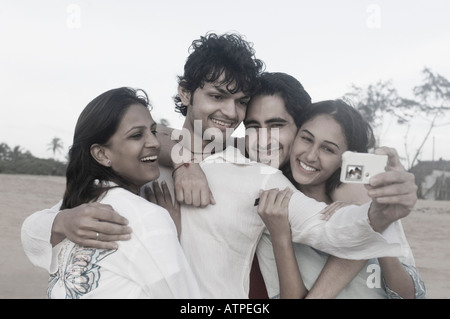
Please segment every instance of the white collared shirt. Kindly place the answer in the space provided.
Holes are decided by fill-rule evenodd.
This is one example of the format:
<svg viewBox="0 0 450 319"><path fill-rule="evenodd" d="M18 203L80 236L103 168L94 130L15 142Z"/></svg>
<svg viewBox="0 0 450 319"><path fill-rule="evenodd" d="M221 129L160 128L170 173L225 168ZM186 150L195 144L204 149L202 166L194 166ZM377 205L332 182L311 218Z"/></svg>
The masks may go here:
<svg viewBox="0 0 450 319"><path fill-rule="evenodd" d="M361 206L349 206L335 213L329 221L320 220L320 211L327 205L313 200L297 190L281 172L266 165L251 161L240 153L236 148L229 146L224 151L208 157L200 164L208 180L209 185L217 204L202 208L182 205L182 226L181 243L186 256L197 278L202 294L206 298L248 298L249 286L249 274L256 247L263 233L268 232L254 205L260 189L284 188L289 187L295 191L291 198L289 206L289 218L292 230L293 241L305 244L339 257L354 259L366 259L379 256L398 256L407 254L406 248L396 234L395 223L385 233L385 237L374 231L369 224L367 215L369 205ZM165 180L172 189L173 185L170 175L171 170L162 168L159 180ZM273 276L278 276L274 271Z"/></svg>
<svg viewBox="0 0 450 319"><path fill-rule="evenodd" d="M266 165L251 161L243 156L236 148L229 146L222 152L217 153L207 158L200 164L207 178L217 204L204 208L182 205L182 226L181 243L186 256L196 277L203 297L208 298L248 298L249 286L249 274L256 247L264 231L267 232L254 204L260 189L284 188L289 187L295 191L291 198L289 206L289 218L292 230L293 241L305 244L338 257L353 259L366 259L384 256L404 256L408 254L408 248L397 234L395 222L382 234L375 232L368 223L368 205L360 206L348 206L337 211L329 221L322 220L320 212L327 205L313 200L297 190L281 172ZM42 220L32 215L30 222L25 221L22 231L22 242L28 258L36 265L49 266L51 253L48 249L50 233L38 233L39 229L51 230L51 225L42 226L36 225L46 221L49 222L48 211L44 211ZM165 180L173 191L173 185L170 168L161 168L160 181ZM35 256L37 251L47 256ZM39 250L33 248L40 246Z"/></svg>
<svg viewBox="0 0 450 319"><path fill-rule="evenodd" d="M179 241L176 228L167 210L144 199L122 188L113 188L98 202L111 205L118 213L127 218L133 231L130 241L120 241L118 249L114 250L87 248L79 246L67 239L55 246L52 262L47 297L61 299L68 298L73 299L84 298L119 299L162 298L166 299L177 298L201 298L200 291L194 275L185 257Z"/></svg>

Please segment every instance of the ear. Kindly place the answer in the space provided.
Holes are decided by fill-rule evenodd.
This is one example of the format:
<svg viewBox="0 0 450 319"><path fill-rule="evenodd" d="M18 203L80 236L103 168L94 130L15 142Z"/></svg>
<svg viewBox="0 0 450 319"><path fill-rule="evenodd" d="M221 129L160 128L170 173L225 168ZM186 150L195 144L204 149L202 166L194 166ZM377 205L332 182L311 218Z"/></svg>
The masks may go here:
<svg viewBox="0 0 450 319"><path fill-rule="evenodd" d="M191 95L189 91L182 87L183 86L178 85L178 94L180 98L183 105L188 106L191 104Z"/></svg>
<svg viewBox="0 0 450 319"><path fill-rule="evenodd" d="M93 144L92 146L91 144L90 152L93 158L100 164L106 167L111 167L111 162L106 153L104 147L98 144Z"/></svg>

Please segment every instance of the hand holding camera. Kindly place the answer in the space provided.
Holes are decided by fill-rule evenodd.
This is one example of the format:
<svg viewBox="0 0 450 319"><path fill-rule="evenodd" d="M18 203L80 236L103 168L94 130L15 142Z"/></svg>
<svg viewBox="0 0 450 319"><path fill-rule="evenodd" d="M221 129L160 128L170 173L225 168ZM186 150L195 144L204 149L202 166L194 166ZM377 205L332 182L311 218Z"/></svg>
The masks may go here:
<svg viewBox="0 0 450 319"><path fill-rule="evenodd" d="M368 170L370 174L368 182L365 186L368 190L368 194L372 199L372 204L369 212L369 216L373 229L377 231L382 231L392 222L409 215L417 200L417 188L414 175L406 171L401 164L397 153L394 148L383 147L376 150L371 159L362 162L354 161L355 157L349 156L353 160L353 164L359 164L368 165ZM383 164L380 159L374 159L374 155L382 155L387 157L387 165ZM385 165L382 172L378 172L380 165ZM342 170L344 171L345 167L343 162Z"/></svg>
<svg viewBox="0 0 450 319"><path fill-rule="evenodd" d="M347 151L342 154L343 163L342 164L340 180L344 183L357 183L368 184L371 177L376 175L385 171L388 159L388 155L381 155L365 153L359 153Z"/></svg>

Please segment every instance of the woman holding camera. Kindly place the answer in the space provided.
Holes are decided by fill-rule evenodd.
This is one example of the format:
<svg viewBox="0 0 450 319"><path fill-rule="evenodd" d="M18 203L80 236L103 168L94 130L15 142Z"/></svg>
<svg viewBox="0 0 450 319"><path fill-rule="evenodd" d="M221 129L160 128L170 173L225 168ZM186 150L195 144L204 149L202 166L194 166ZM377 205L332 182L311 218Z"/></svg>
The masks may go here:
<svg viewBox="0 0 450 319"><path fill-rule="evenodd" d="M336 257L327 255L304 245L292 244L286 210L290 195L288 191L269 190L261 193L258 211L270 232L279 279L279 289L281 297L291 298L305 296L307 287L311 289L306 297L339 296L345 298L425 298L425 287L414 265L414 259L411 252L409 257L401 261L397 258L386 257L365 261L342 260L340 269L327 270L327 260ZM399 189L396 196L386 197L376 189L380 180L375 175L364 188L359 184L346 184L345 191L341 187L340 175L342 162L341 156L345 151L362 152L367 153L374 143L373 132L368 122L364 120L359 112L341 100L331 100L312 104L307 110L305 120L299 129L290 154L290 171L285 172L297 188L308 196L336 207L350 203L363 204L372 200L385 204L406 201L407 192ZM394 149L380 148L375 153L388 155L388 171L403 170ZM331 284L337 276L347 278L348 287ZM396 172L386 172L380 174L389 174L392 178L396 178ZM265 245L270 245L270 240L264 240ZM349 187L355 191L349 192Z"/></svg>

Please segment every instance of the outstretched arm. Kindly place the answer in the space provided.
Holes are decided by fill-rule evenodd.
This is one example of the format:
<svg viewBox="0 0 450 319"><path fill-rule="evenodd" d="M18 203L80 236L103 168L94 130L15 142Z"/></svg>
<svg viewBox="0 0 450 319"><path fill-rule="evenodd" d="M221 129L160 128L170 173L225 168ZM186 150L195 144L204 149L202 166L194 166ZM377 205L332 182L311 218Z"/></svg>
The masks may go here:
<svg viewBox="0 0 450 319"><path fill-rule="evenodd" d="M408 214L414 206L417 200L417 188L413 174L406 172L403 166L400 162L398 155L395 149L386 147L381 147L374 152L377 154L384 154L388 155L388 163L386 172L375 176L370 180L370 184L367 186L368 194L372 199L376 206L380 216L386 216L387 220L394 218L400 218ZM415 283L405 267L398 258L384 257L385 258L378 258L386 286L403 298L415 298ZM378 225L384 225L372 220L374 227L381 227Z"/></svg>
<svg viewBox="0 0 450 319"><path fill-rule="evenodd" d="M414 175L405 171L399 160L398 154L394 148L383 147L376 150L376 154L384 154L388 155L388 160L387 171L372 177L367 186L369 196L372 200L372 204L369 213L369 219L374 230L381 232L385 230L391 222L407 216L411 212L417 200L417 187Z"/></svg>
<svg viewBox="0 0 450 319"><path fill-rule="evenodd" d="M385 182L381 182L378 189L368 186L365 192L367 195L367 189L377 189L371 194L388 194L389 197L398 196L398 199L390 198L394 203L396 201L401 202L403 199L406 203L410 200L414 201L414 196L410 195L417 190L411 175L405 171L399 160L397 153L394 149L383 147L376 150L376 154L383 154L388 155L389 160L387 168L387 173L381 177ZM415 269L413 277L409 272L408 266L403 265L398 258L394 257L378 258L386 286L397 296L403 298L415 298L415 290L421 290L424 285ZM333 192L333 199L338 200L345 200L354 202L363 200L364 203L371 199L369 196L362 193L356 189L362 186L359 184L343 184ZM391 187L397 183L400 190L396 188L389 189L384 187ZM392 185L388 183L388 179L395 181ZM321 280L327 281L320 276L316 284ZM324 284L323 288L330 288ZM311 289L311 293L316 291L315 289ZM425 293L419 293L420 296ZM350 263L348 267L352 267Z"/></svg>

